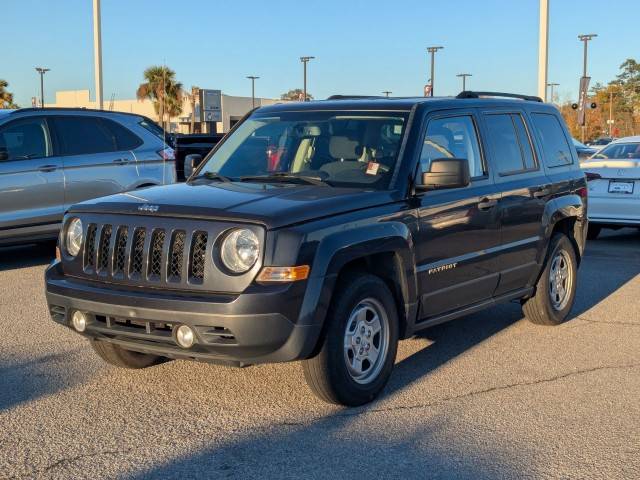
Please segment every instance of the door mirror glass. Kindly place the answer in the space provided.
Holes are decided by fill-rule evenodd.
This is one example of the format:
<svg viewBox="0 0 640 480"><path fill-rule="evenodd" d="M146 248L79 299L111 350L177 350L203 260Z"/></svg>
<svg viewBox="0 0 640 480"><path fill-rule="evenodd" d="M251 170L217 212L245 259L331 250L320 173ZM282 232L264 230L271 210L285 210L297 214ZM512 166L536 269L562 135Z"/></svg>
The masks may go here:
<svg viewBox="0 0 640 480"><path fill-rule="evenodd" d="M467 187L470 183L470 177L469 164L467 159L450 158L440 158L431 160L429 171L422 173L422 184L415 187L420 190L431 190L457 188Z"/></svg>
<svg viewBox="0 0 640 480"><path fill-rule="evenodd" d="M190 154L185 157L184 170L184 175L187 180L190 177L195 169L199 166L202 161L202 155L198 154Z"/></svg>

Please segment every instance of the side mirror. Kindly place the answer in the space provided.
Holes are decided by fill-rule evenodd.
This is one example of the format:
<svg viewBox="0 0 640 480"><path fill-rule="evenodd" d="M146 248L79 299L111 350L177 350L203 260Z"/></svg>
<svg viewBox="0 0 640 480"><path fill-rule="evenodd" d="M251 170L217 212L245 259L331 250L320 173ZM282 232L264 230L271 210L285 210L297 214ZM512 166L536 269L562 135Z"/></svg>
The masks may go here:
<svg viewBox="0 0 640 480"><path fill-rule="evenodd" d="M192 174L195 169L199 166L202 161L202 155L198 154L190 154L185 157L184 168L184 173L185 179L188 179Z"/></svg>
<svg viewBox="0 0 640 480"><path fill-rule="evenodd" d="M431 161L430 167L429 171L422 174L422 185L416 185L416 189L423 190L428 190L445 189L467 187L470 183L471 179L470 177L469 164L467 159L448 158L439 158Z"/></svg>

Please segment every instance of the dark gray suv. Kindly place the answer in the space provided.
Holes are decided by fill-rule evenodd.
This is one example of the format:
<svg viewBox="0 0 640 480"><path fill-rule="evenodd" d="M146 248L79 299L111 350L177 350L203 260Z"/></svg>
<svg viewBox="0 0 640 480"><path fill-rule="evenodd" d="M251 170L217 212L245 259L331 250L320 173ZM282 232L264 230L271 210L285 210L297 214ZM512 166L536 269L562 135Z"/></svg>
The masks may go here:
<svg viewBox="0 0 640 480"><path fill-rule="evenodd" d="M80 109L45 109L0 110L0 237L0 244L56 239L64 213L69 206L84 200L148 186L172 183L176 180L174 152L165 142L162 129L150 120L142 116L123 113Z"/></svg>

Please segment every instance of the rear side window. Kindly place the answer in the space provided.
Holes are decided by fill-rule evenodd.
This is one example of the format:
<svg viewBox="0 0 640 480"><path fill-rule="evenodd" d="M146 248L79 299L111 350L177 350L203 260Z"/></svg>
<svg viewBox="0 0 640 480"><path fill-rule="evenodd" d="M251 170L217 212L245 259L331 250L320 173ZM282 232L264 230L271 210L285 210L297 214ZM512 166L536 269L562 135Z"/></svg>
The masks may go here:
<svg viewBox="0 0 640 480"><path fill-rule="evenodd" d="M154 122L144 117L139 123L140 127L141 126L153 134L158 138L164 140L166 135L163 129Z"/></svg>
<svg viewBox="0 0 640 480"><path fill-rule="evenodd" d="M112 136L118 150L132 150L138 147L143 143L141 139L124 126L112 120L103 118L101 120L104 126Z"/></svg>
<svg viewBox="0 0 640 480"><path fill-rule="evenodd" d="M497 170L500 175L509 175L537 169L537 167L529 135L521 115L508 113L510 114L490 114L485 116L490 139L492 143Z"/></svg>
<svg viewBox="0 0 640 480"><path fill-rule="evenodd" d="M117 151L117 148L114 137L103 125L99 118L95 117L81 116L76 117L70 116L55 116L56 132L61 144L62 155L75 155L88 154Z"/></svg>
<svg viewBox="0 0 640 480"><path fill-rule="evenodd" d="M0 128L0 157L3 161L22 160L26 160L34 158L43 158L51 155L49 137L47 127L42 118L27 118L25 119L12 122Z"/></svg>
<svg viewBox="0 0 640 480"><path fill-rule="evenodd" d="M540 137L545 155L545 162L548 167L556 167L569 165L573 163L573 160L570 147L561 124L555 116L550 114L532 113L533 123Z"/></svg>

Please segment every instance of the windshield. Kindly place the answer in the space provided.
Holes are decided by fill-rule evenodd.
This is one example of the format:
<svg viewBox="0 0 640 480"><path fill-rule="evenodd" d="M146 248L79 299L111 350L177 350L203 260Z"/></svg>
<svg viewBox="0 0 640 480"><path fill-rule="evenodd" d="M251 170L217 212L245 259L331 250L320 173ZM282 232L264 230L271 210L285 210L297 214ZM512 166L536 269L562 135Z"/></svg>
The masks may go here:
<svg viewBox="0 0 640 480"><path fill-rule="evenodd" d="M610 144L592 157L596 159L640 159L640 143L618 143L614 144Z"/></svg>
<svg viewBox="0 0 640 480"><path fill-rule="evenodd" d="M254 115L241 124L207 160L197 176L217 174L231 180L260 181L266 176L294 182L296 177L318 180L327 185L336 186L383 189L388 187L397 159L406 123L406 113L399 113L308 111L304 112L282 112L275 116Z"/></svg>

